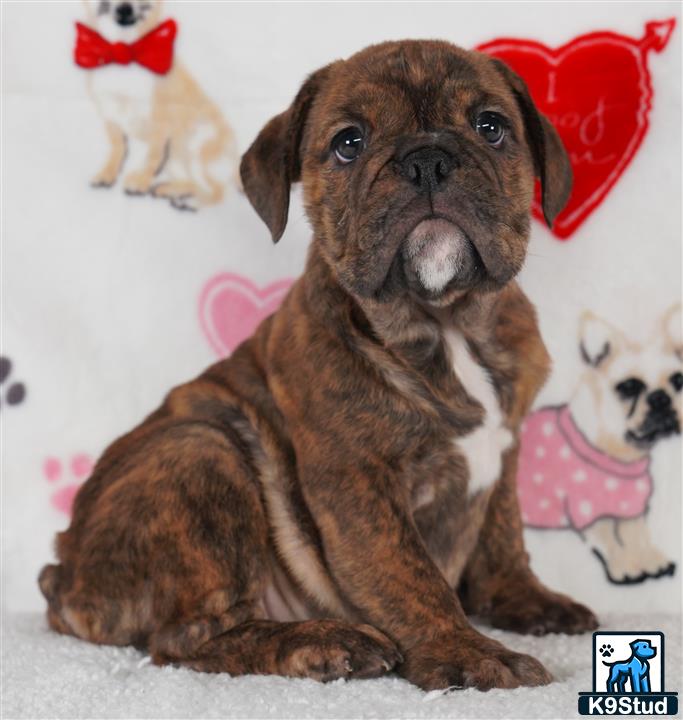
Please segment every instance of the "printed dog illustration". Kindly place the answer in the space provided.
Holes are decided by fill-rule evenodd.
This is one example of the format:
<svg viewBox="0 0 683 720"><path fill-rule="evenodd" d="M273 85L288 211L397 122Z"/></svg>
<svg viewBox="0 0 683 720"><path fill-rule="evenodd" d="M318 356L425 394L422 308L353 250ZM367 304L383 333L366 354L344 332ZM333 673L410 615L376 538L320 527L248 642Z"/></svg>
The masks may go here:
<svg viewBox="0 0 683 720"><path fill-rule="evenodd" d="M629 659L612 663L607 662L603 660L603 664L611 668L606 687L607 692L616 693L626 693L626 683L630 681L630 693L645 693L650 692L650 668L648 660L654 657L657 651L648 640L639 639L630 643L632 653Z"/></svg>
<svg viewBox="0 0 683 720"><path fill-rule="evenodd" d="M528 526L540 528L571 528L580 533L603 564L608 580L618 584L636 583L674 573L675 567L652 543L645 519L652 490L649 455L657 442L680 432L681 394L683 383L681 344L680 305L666 312L648 343L642 344L632 342L613 326L588 312L583 315L580 324L580 352L585 365L585 372L573 397L567 405L540 409L527 418L523 430L518 485L524 520Z"/></svg>
<svg viewBox="0 0 683 720"><path fill-rule="evenodd" d="M88 69L87 80L89 91L105 124L110 146L109 157L91 182L94 187L110 187L116 182L133 141L144 144L145 154L142 166L129 172L123 179L123 189L130 195L150 195L167 199L177 209L193 209L221 201L227 181L236 169L236 152L233 134L216 105L206 97L197 83L180 62L172 57L175 23L169 20L160 25L162 0L139 0L120 2L113 0L85 0L89 27L79 25L75 55L76 63Z"/></svg>

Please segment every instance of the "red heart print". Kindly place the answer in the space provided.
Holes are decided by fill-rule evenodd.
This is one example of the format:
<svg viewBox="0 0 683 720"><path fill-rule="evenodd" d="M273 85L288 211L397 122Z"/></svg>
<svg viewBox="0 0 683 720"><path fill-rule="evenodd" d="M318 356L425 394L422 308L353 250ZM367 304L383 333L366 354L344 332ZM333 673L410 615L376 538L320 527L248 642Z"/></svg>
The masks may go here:
<svg viewBox="0 0 683 720"><path fill-rule="evenodd" d="M252 334L260 322L275 311L283 300L293 281L289 279L278 280L261 289L246 277L231 273L221 273L208 280L200 295L199 304L200 323L203 331L209 342L219 357L224 357L232 353L238 345Z"/></svg>
<svg viewBox="0 0 683 720"><path fill-rule="evenodd" d="M665 21L646 23L644 37L636 39L606 31L583 35L554 50L532 40L504 38L485 43L477 48L504 61L525 80L538 107L555 125L569 153L574 173L574 187L567 206L555 221L552 231L559 239L568 239L604 199L634 157L648 129L648 115L651 108L652 90L647 55L650 50L663 51L676 25L673 18ZM533 206L534 215L543 220L538 191Z"/></svg>

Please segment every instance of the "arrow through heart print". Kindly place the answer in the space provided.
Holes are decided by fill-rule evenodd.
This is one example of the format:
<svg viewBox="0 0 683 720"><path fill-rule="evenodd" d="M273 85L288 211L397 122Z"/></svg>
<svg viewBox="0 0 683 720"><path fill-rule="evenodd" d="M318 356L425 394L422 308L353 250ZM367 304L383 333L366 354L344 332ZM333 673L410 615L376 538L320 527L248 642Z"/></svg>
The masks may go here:
<svg viewBox="0 0 683 720"><path fill-rule="evenodd" d="M477 49L501 59L524 78L538 107L555 125L569 153L574 173L574 186L568 205L556 220L552 231L560 240L568 239L603 201L635 155L647 131L653 93L647 59L649 51L661 52L667 45L675 25L674 18L665 21L646 23L644 37L636 39L606 31L595 32L578 37L555 50L533 40L502 38L480 45ZM534 216L543 220L538 191L533 206Z"/></svg>

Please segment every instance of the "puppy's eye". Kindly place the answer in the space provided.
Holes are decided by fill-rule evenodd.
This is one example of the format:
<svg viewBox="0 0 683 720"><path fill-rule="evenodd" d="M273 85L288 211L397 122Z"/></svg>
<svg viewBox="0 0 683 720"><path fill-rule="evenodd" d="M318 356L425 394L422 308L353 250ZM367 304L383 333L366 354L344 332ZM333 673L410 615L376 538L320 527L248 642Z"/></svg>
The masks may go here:
<svg viewBox="0 0 683 720"><path fill-rule="evenodd" d="M480 113L476 120L475 127L478 134L486 140L493 147L500 147L505 136L505 123L503 118L499 114L489 111Z"/></svg>
<svg viewBox="0 0 683 720"><path fill-rule="evenodd" d="M364 138L362 133L357 127L351 127L343 130L336 135L332 142L332 148L338 161L343 164L348 164L357 158L363 150L364 144Z"/></svg>
<svg viewBox="0 0 683 720"><path fill-rule="evenodd" d="M633 377L634 378L629 378L617 384L615 388L620 397L624 399L630 399L638 397L642 393L646 386L640 379Z"/></svg>
<svg viewBox="0 0 683 720"><path fill-rule="evenodd" d="M669 379L671 384L676 391L680 391L683 387L683 373L679 372L675 372Z"/></svg>

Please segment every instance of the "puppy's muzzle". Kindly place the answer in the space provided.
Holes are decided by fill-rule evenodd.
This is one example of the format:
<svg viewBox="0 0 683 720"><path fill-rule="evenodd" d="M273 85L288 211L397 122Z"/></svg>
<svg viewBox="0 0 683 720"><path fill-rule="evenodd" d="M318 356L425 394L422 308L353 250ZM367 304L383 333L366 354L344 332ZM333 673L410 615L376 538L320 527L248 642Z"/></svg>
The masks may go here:
<svg viewBox="0 0 683 720"><path fill-rule="evenodd" d="M658 440L680 432L680 422L670 396L666 391L659 389L650 393L647 397L648 411L640 427L635 431L631 430L627 431L627 440L638 447L648 447Z"/></svg>
<svg viewBox="0 0 683 720"><path fill-rule="evenodd" d="M408 280L429 293L439 294L456 277L468 278L476 263L475 252L471 243L461 229L449 221L439 218L428 218L419 223L406 238L402 251Z"/></svg>
<svg viewBox="0 0 683 720"><path fill-rule="evenodd" d="M429 146L412 150L399 161L400 174L404 177L414 186L418 193L433 193L444 189L448 177L457 164L452 156L440 147Z"/></svg>

